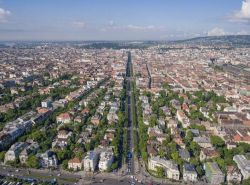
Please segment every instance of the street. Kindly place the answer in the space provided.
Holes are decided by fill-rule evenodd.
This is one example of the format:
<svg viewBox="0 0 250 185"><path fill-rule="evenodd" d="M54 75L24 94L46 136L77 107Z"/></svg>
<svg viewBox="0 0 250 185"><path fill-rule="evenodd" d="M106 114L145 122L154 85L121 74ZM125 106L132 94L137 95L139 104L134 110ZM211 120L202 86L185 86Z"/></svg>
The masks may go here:
<svg viewBox="0 0 250 185"><path fill-rule="evenodd" d="M1 175L14 178L25 179L37 179L43 181L51 181L55 179L59 180L57 181L63 184L74 184L79 181L79 180L81 177L80 175L69 173L63 173L58 170L53 171L45 170L28 169L22 168L16 168L8 166L2 166L4 165L0 166L0 175Z"/></svg>
<svg viewBox="0 0 250 185"><path fill-rule="evenodd" d="M133 81L132 72L132 64L131 55L132 54L128 53L127 72L126 78L127 84L126 92L128 99L128 121L127 128L123 129L127 132L127 138L122 139L127 139L127 143L128 143L126 151L126 162L124 166L119 168L118 170L111 173L98 173L89 173L81 171L73 173L71 172L60 170L38 169L15 168L10 166L0 165L0 175L8 177L17 178L26 180L27 179L39 181L48 183L55 180L60 184L66 184L71 185L76 184L80 185L85 184L108 184L106 185L115 184L129 184L133 185L138 184L149 184L153 182L158 182L152 184L163 184L164 181L150 176L143 161L139 161L134 151L134 131L133 118L133 113L135 106L135 102L131 101L132 99L133 90L132 85Z"/></svg>
<svg viewBox="0 0 250 185"><path fill-rule="evenodd" d="M127 73L127 79L126 77L127 83L127 87L128 105L128 130L127 128L128 134L128 143L127 157L126 161L127 165L127 171L129 175L134 175L134 155L133 130L132 113L131 114L132 109L131 100L131 65L131 55L129 52L128 56Z"/></svg>

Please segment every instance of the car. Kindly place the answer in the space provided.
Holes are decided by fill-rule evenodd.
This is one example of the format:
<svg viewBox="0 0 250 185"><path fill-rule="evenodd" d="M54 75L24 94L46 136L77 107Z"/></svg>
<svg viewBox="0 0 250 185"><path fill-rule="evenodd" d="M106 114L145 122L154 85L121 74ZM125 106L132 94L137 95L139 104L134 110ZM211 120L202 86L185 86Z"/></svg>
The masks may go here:
<svg viewBox="0 0 250 185"><path fill-rule="evenodd" d="M60 173L56 175L59 177L62 175Z"/></svg>
<svg viewBox="0 0 250 185"><path fill-rule="evenodd" d="M14 171L18 172L21 170L17 169Z"/></svg>
<svg viewBox="0 0 250 185"><path fill-rule="evenodd" d="M127 155L129 159L132 158L132 153L130 152L128 152L128 155Z"/></svg>

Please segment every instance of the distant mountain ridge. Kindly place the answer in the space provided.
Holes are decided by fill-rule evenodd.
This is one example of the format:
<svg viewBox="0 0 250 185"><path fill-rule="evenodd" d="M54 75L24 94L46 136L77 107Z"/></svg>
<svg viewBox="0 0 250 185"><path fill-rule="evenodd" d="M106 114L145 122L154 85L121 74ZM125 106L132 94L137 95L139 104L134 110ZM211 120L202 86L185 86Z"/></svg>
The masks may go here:
<svg viewBox="0 0 250 185"><path fill-rule="evenodd" d="M179 41L175 41L175 43L196 44L207 45L215 45L219 44L223 45L234 46L250 47L250 35L228 35L226 36L216 36L200 37L189 39Z"/></svg>

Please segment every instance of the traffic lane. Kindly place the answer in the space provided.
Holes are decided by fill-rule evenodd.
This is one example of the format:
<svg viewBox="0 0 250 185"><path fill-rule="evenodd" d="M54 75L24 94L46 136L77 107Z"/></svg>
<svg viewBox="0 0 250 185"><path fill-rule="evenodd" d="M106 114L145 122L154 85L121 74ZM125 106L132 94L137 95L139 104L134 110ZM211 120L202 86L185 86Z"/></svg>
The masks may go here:
<svg viewBox="0 0 250 185"><path fill-rule="evenodd" d="M56 179L58 183L59 182L61 183L59 184L64 184L73 185L77 184L78 178L76 181L72 182L72 177L66 178L68 177L61 176L63 177L53 176L47 176L44 174L39 174L40 177L34 176L34 174L29 174L31 175L26 174L22 174L10 173L5 174L1 173L4 177L8 177L20 179L26 180L31 179L35 180L37 182L51 182Z"/></svg>
<svg viewBox="0 0 250 185"><path fill-rule="evenodd" d="M96 181L93 181L92 184L101 185L118 185L116 184L123 185L140 185L143 183L140 183L130 178L125 178L127 179L123 179L117 180L119 179L115 180L117 179L106 179L103 181L96 179Z"/></svg>
<svg viewBox="0 0 250 185"><path fill-rule="evenodd" d="M4 175L8 176L15 175L22 175L20 174L28 176L36 175L40 175L46 177L56 177L73 178L80 179L80 176L73 175L69 174L53 173L45 172L33 172L35 171L28 172L28 170L20 170L16 171L9 170L5 171L0 171L1 174Z"/></svg>
<svg viewBox="0 0 250 185"><path fill-rule="evenodd" d="M42 169L36 170L38 169L21 168L17 168L9 166L0 165L0 172L5 172L22 173L31 173L48 174L56 175L60 174L66 176L72 177L81 178L81 176L76 174L73 174L65 173L59 170L54 170Z"/></svg>
<svg viewBox="0 0 250 185"><path fill-rule="evenodd" d="M56 179L65 179L65 183L66 182L68 182L67 179L74 179L78 180L82 177L80 175L68 174L63 174L59 171L51 171L51 172L39 170L40 171L29 169L21 169L23 168L17 169L12 167L6 166L0 166L0 175L11 177L26 178L32 178L42 180L46 179L50 179L52 180L56 178Z"/></svg>

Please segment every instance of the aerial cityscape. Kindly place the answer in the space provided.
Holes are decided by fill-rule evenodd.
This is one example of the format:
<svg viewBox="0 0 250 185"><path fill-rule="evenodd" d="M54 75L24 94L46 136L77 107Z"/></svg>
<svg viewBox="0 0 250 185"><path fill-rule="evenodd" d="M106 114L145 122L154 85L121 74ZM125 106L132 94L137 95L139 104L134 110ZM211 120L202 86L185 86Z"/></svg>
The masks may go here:
<svg viewBox="0 0 250 185"><path fill-rule="evenodd" d="M0 0L0 185L81 185L85 184L122 185L241 185L250 185L250 0L192 0L188 1L146 0L81 0L45 0L41 1L27 0Z"/></svg>

